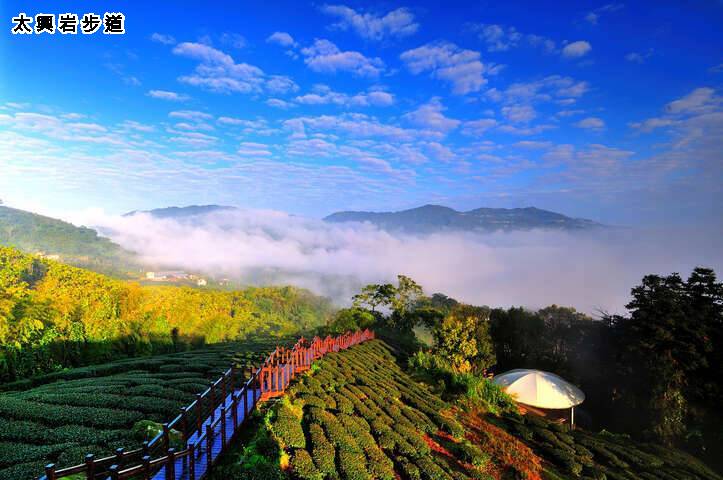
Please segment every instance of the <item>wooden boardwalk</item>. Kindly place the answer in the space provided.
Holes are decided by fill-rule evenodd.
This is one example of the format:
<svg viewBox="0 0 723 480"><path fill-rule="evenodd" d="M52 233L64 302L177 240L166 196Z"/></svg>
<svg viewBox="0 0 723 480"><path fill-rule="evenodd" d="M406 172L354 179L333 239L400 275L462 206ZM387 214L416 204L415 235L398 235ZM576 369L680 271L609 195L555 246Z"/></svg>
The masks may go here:
<svg viewBox="0 0 723 480"><path fill-rule="evenodd" d="M55 480L74 475L84 476L88 480L115 480L132 479L155 480L200 480L208 473L214 463L241 428L259 402L283 395L293 378L311 367L312 362L331 352L339 351L374 338L374 332L366 330L323 339L316 337L310 342L302 338L290 349L277 347L259 368L252 370L249 380L239 382L239 373L233 365L191 404L181 409L181 413L169 423L163 425L163 431L139 449L127 452L123 449L118 449L115 455L99 459L89 454L83 464L61 469L52 464L45 466L46 473L40 480ZM185 447L179 451L171 447L171 437L179 433Z"/></svg>
<svg viewBox="0 0 723 480"><path fill-rule="evenodd" d="M262 392L258 389L247 391L239 390L227 396L223 404L216 408L213 416L209 416L203 424L203 434L197 432L188 440L188 444L193 446L188 456L183 456L175 459L172 474L166 470L169 468L165 465L153 476L153 480L167 480L171 478L178 480L200 479L205 475L211 465L221 454L238 430L238 426L250 415L254 405L254 398L259 399ZM247 396L245 408L243 400L234 402L233 395L243 395ZM235 428L222 428L224 422L228 426L233 426L234 421L238 422ZM236 419L233 413L234 403L236 407Z"/></svg>

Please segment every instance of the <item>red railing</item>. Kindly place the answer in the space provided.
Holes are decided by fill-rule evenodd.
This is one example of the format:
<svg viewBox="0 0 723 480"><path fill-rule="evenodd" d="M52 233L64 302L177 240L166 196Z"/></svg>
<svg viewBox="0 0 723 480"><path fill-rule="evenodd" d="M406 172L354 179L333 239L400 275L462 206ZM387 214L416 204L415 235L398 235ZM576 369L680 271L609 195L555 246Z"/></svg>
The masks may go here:
<svg viewBox="0 0 723 480"><path fill-rule="evenodd" d="M179 413L171 422L164 424L161 432L151 440L143 443L141 448L129 451L118 449L114 455L97 459L91 454L87 455L84 463L58 470L54 464L47 465L42 480L55 480L72 475L85 474L85 479L109 479L115 480L134 478L166 480L193 480L202 478L209 470L214 461L243 424L258 402L281 396L296 375L309 369L314 361L328 353L345 349L362 342L375 338L374 332L365 330L322 339L317 337L310 341L300 338L291 349L278 347L270 354L258 369L251 369L247 379L244 370L240 371L234 366L228 369L190 404L182 408ZM179 432L186 447L179 451L170 447L172 431Z"/></svg>

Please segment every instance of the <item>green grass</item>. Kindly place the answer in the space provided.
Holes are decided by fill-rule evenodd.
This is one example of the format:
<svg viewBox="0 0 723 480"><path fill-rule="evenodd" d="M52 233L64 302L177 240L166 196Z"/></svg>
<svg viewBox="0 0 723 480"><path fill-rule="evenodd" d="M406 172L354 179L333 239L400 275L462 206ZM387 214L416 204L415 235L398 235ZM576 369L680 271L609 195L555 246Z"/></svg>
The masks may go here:
<svg viewBox="0 0 723 480"><path fill-rule="evenodd" d="M264 339L237 343L218 344L197 350L138 359L126 360L94 366L63 371L3 386L4 392L0 393L0 480L18 480L31 479L43 474L44 464L55 463L62 467L81 463L87 453L103 456L110 454L117 448L133 449L139 446L140 441L133 436L132 427L139 419L165 423L177 415L180 408L194 400L196 394L206 389L212 379L218 378L233 362L240 366L259 365L262 359L276 345L277 339Z"/></svg>

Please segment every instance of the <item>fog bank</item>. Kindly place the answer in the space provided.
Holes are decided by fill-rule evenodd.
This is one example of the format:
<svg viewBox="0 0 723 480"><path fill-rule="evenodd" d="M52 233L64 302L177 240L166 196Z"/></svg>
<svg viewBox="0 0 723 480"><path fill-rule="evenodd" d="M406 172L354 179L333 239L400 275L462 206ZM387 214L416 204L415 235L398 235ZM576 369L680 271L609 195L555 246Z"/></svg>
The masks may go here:
<svg viewBox="0 0 723 480"><path fill-rule="evenodd" d="M710 266L721 272L723 265L723 245L721 231L697 229L616 229L573 233L538 231L481 234L473 233L443 233L426 236L393 235L368 225L354 224L332 224L275 211L241 210L215 213L183 220L158 219L146 214L122 217L99 214L85 215L82 222L96 226L114 241L140 255L143 261L155 267L175 267L200 272L217 278L228 277L248 283L288 283L308 288L345 305L361 284L391 281L399 274L406 274L422 285L427 293L439 291L465 302L495 306L521 305L536 308L552 304L570 305L590 314L600 310L623 313L631 289L647 273L667 274L676 270L686 277L696 265Z"/></svg>

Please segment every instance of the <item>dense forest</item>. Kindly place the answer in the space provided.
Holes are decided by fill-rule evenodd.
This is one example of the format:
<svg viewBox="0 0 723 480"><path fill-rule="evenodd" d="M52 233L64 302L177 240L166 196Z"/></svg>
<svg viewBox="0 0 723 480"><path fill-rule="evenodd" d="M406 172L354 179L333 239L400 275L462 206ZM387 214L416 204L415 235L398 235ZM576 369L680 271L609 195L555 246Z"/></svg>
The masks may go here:
<svg viewBox="0 0 723 480"><path fill-rule="evenodd" d="M199 344L242 339L253 333L276 335L286 335L323 325L332 311L329 302L304 290L292 287L252 287L237 291L211 291L184 287L142 286L136 283L112 279L103 275L23 253L15 249L0 247L0 381L9 381L64 368L103 362L121 357L163 353Z"/></svg>
<svg viewBox="0 0 723 480"><path fill-rule="evenodd" d="M629 434L639 439L683 448L720 467L723 456L723 420L718 408L723 400L723 371L720 367L723 349L723 287L711 269L696 268L686 281L677 274L667 276L648 275L632 291L627 316L604 316L596 320L571 308L552 306L536 311L520 308L498 309L465 305L442 294L425 296L421 287L408 277L400 276L398 284L368 285L354 299L354 307L340 311L328 328L332 331L371 327L388 334L385 338L396 345L406 338L410 352L409 365L443 392L483 392L488 372L500 373L515 368L532 368L552 371L580 386L587 396L579 419L584 426L595 430L606 429ZM419 348L413 331L421 326L430 333L431 345Z"/></svg>

